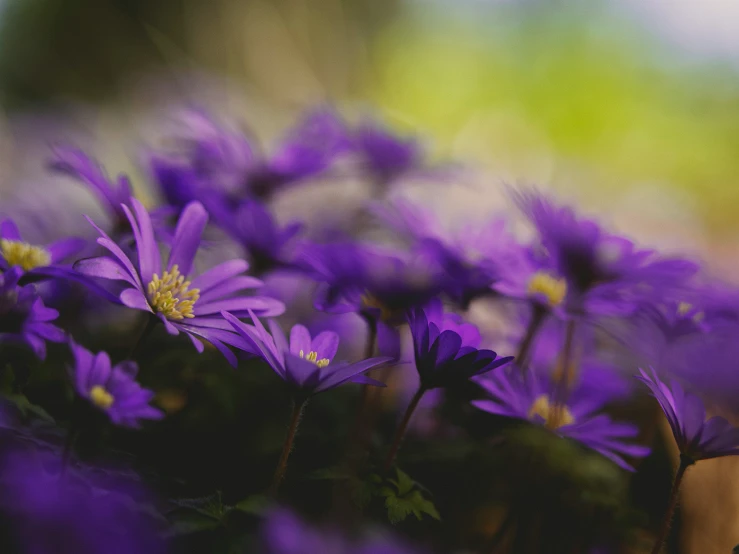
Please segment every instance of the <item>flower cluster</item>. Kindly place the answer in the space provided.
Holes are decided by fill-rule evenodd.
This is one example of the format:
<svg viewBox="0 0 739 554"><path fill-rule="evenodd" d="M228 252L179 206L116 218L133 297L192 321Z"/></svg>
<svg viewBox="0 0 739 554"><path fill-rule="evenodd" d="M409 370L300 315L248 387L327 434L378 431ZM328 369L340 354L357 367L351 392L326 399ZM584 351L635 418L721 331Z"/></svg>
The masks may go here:
<svg viewBox="0 0 739 554"><path fill-rule="evenodd" d="M650 391L674 436L680 461L666 520L670 519L684 471L696 462L739 453L739 430L719 413L738 388L735 345L739 343L739 291L710 280L695 261L643 248L536 189L507 190L511 209L459 225L402 196L408 178L444 189L454 185L429 161L418 139L398 136L374 120L352 126L327 107L309 113L273 149L263 152L249 136L199 110L184 111L166 149L148 146L141 158L153 195L138 196L148 183L131 184L125 174L112 179L97 159L72 146L56 146L50 156L51 173L73 179L90 191L107 217L87 217L89 235L29 241L35 230L22 216L0 222L1 435L10 445L0 451L0 488L18 501L0 503L1 529L28 552L157 552L168 543L207 542L204 552L227 552L258 542L269 553L416 552L436 542L452 548L491 551L510 541L513 551L538 551L530 540L556 551L588 551L617 534L603 526L603 505L590 509L607 494L570 488L625 482L651 452L656 405L644 401ZM348 178L363 180L373 198L343 210L327 209L308 221L282 210L277 198L310 191L313 184L340 186ZM456 531L413 532L402 543L382 532L384 511L391 521L444 517L459 524ZM98 477L125 471L148 492L101 487ZM271 505L279 500L299 508L312 505L329 524L310 526L288 510ZM541 513L516 501L516 490L533 490L557 513ZM489 504L505 515L473 531L458 522L490 518ZM118 501L139 506L137 514L112 524ZM535 465L515 449L537 436ZM265 515L259 539L244 514ZM525 240L512 231L518 222L530 228ZM655 553L665 539L667 524L656 535ZM405 470L433 481L421 486ZM117 459L116 470L102 467L109 458ZM292 405L286 431L280 428Z"/></svg>

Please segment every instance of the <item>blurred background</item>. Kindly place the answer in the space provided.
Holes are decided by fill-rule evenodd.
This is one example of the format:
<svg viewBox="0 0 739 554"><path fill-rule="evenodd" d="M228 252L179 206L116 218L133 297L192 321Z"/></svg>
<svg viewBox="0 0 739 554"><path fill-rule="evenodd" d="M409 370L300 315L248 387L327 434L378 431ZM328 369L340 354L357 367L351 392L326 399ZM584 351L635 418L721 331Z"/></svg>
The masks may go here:
<svg viewBox="0 0 739 554"><path fill-rule="evenodd" d="M350 119L369 113L383 116L396 129L421 136L435 159L460 161L472 170L460 175L462 189L434 188L429 195L452 198L458 211L486 210L500 201L501 184L524 182L551 188L645 244L682 250L700 257L721 277L739 282L739 49L739 3L734 0L149 0L0 0L0 189L3 194L43 177L47 143L69 136L89 147L115 173L122 170L141 177L135 150L161 122L161 111L178 104L197 103L243 122L243 126L268 141L280 135L305 108L332 102ZM736 464L721 461L687 483L686 517L705 520L687 551L713 552L711 542L737 536L730 513L739 513L739 497L717 475L730 469L736 476ZM711 518L710 507L721 489L722 518ZM708 486L714 492L702 498L692 493Z"/></svg>

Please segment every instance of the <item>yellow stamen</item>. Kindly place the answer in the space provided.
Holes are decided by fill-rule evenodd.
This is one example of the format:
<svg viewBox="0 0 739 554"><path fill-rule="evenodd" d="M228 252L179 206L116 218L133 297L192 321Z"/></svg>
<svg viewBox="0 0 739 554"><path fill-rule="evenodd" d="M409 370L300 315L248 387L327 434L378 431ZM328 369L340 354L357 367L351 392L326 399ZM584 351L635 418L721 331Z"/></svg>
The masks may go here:
<svg viewBox="0 0 739 554"><path fill-rule="evenodd" d="M555 406L551 404L548 395L542 395L536 398L529 411L529 418L539 414L545 421L545 426L550 429L555 429L572 423L576 420L569 409L565 406Z"/></svg>
<svg viewBox="0 0 739 554"><path fill-rule="evenodd" d="M329 359L325 358L318 359L317 352L313 351L308 352L306 356L303 350L300 350L299 353L300 358L302 358L317 365L320 369L329 365L330 361Z"/></svg>
<svg viewBox="0 0 739 554"><path fill-rule="evenodd" d="M11 266L19 266L27 271L39 267L43 267L49 265L51 261L51 255L45 248L31 245L21 241L2 239L0 241L0 249L7 263Z"/></svg>
<svg viewBox="0 0 739 554"><path fill-rule="evenodd" d="M181 275L176 264L169 271L165 271L160 279L156 273L148 285L148 293L150 305L155 311L164 315L168 320L180 320L194 317L193 311L194 305L200 297L199 289L188 290L191 282Z"/></svg>
<svg viewBox="0 0 739 554"><path fill-rule="evenodd" d="M110 408L114 402L114 398L102 385L96 385L91 388L89 395L92 403L101 409L106 410Z"/></svg>
<svg viewBox="0 0 739 554"><path fill-rule="evenodd" d="M566 296L567 286L565 279L559 279L545 272L536 272L530 279L528 283L527 292L531 295L537 294L542 295L546 298L548 304L553 307L560 305Z"/></svg>

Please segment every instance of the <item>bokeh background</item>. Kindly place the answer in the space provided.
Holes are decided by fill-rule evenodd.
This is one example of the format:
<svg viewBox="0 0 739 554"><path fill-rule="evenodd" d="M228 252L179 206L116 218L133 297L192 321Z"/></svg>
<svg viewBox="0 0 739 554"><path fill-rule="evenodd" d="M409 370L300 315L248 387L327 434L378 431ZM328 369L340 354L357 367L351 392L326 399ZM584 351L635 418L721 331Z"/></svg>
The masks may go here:
<svg viewBox="0 0 739 554"><path fill-rule="evenodd" d="M109 167L139 176L135 146L157 127L161 110L177 104L198 103L236 119L265 138L276 137L306 108L330 101L350 118L377 113L398 129L421 136L435 158L464 163L453 195L436 186L428 199L459 213L482 212L500 203L501 184L524 182L552 188L641 242L696 254L721 278L739 281L739 20L739 2L729 0L156 0L0 0L0 189L5 197L26 183L45 179L43 161L46 144L70 135L93 150ZM695 537L685 537L688 552L712 552L738 535L739 499L725 475L738 473L732 462L717 462L687 483L685 517L697 519ZM710 515L721 504L721 519Z"/></svg>

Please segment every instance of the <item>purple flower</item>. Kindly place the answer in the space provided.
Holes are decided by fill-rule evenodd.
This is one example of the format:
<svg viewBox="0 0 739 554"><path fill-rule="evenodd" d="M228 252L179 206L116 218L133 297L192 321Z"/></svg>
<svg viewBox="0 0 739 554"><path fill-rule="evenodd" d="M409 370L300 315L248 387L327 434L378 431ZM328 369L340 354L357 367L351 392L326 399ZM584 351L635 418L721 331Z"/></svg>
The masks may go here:
<svg viewBox="0 0 739 554"><path fill-rule="evenodd" d="M112 422L118 425L135 428L139 426L139 419L161 419L165 414L148 405L154 396L152 391L142 388L135 379L138 369L136 362L128 361L112 366L110 358L106 352L93 353L71 341L70 346L75 359L75 364L71 371L75 389L79 395L109 416Z"/></svg>
<svg viewBox="0 0 739 554"><path fill-rule="evenodd" d="M639 445L630 444L624 441L635 438L638 434L638 428L632 425L614 422L606 415L597 413L603 406L603 399L576 393L571 394L566 405L558 406L554 400L557 386L554 382L541 382L531 375L524 381L518 372L500 372L478 381L490 398L471 402L475 407L493 414L525 420L545 427L563 437L575 440L594 450L623 468L633 472L632 468L623 457L643 457L649 453L649 449Z"/></svg>
<svg viewBox="0 0 739 554"><path fill-rule="evenodd" d="M72 272L71 266L61 263L66 259L80 252L85 246L84 239L73 237L58 240L47 246L33 245L23 241L17 226L12 220L6 219L0 225L0 269L7 270L11 268L19 268L30 277L43 278L65 276Z"/></svg>
<svg viewBox="0 0 739 554"><path fill-rule="evenodd" d="M233 315L224 311L223 316L244 339L250 346L250 351L255 352L264 359L295 393L300 396L310 396L350 382L384 386L383 384L365 376L364 373L390 360L386 357L370 358L357 363L337 362L333 359L338 348L339 338L335 332L325 331L312 338L306 328L301 325L295 325L290 332L289 343L278 324L273 320L268 320L269 333L255 315L250 313L254 326L246 325Z"/></svg>
<svg viewBox="0 0 739 554"><path fill-rule="evenodd" d="M115 182L108 178L101 166L82 151L74 148L60 147L53 150L54 156L50 164L53 169L70 176L86 184L92 191L118 225L127 225L127 220L125 214L121 207L132 195L132 188L128 177L122 174L118 176Z"/></svg>
<svg viewBox="0 0 739 554"><path fill-rule="evenodd" d="M138 503L149 502L148 496L137 483L121 479L113 483L101 478L92 471L83 473L70 469L62 479L58 473L50 473L44 468L54 465L39 453L14 452L4 453L1 464L0 488L2 492L0 504L3 514L12 525L3 529L6 538L10 535L20 550L11 550L31 554L93 554L103 552L110 554L162 554L167 551L162 540L158 538L153 518L147 517Z"/></svg>
<svg viewBox="0 0 739 554"><path fill-rule="evenodd" d="M290 267L292 263L293 251L293 240L302 228L302 224L295 222L284 227L280 227L266 206L258 200L244 200L235 211L226 206L209 206L209 210L215 223L230 235L248 254L253 269L256 274L261 274L274 269Z"/></svg>
<svg viewBox="0 0 739 554"><path fill-rule="evenodd" d="M223 343L244 349L244 343L220 316L220 311L229 310L238 315L245 315L252 310L262 315L276 315L284 312L284 305L277 300L259 296L237 296L244 290L261 286L260 280L242 274L249 266L244 260L231 260L216 266L196 277L191 277L193 263L207 220L207 213L200 203L194 201L185 207L178 221L167 262L163 269L150 217L147 211L136 199L131 198L133 214L127 205L123 207L134 234L138 259L137 265L99 228L90 220L101 236L96 242L108 250L112 255L82 260L75 266L79 271L89 276L125 282L126 286L118 297L121 304L156 315L164 324L169 333L175 335L182 331L190 338L199 353L205 348L199 338L205 339L221 351L231 364L236 365L235 356Z"/></svg>
<svg viewBox="0 0 739 554"><path fill-rule="evenodd" d="M270 158L255 164L248 170L246 183L250 193L258 197L264 197L280 189L318 175L329 169L338 156L346 152L350 145L345 126L333 110L326 108L321 108L308 113L303 119L288 135Z"/></svg>
<svg viewBox="0 0 739 554"><path fill-rule="evenodd" d="M681 455L693 462L700 460L739 454L739 430L722 417L716 416L706 419L705 407L699 397L686 392L676 381L671 381L667 384L660 380L653 368L650 374L640 369L640 374L637 378L648 386L652 394L657 400L667 419Z"/></svg>
<svg viewBox="0 0 739 554"><path fill-rule="evenodd" d="M421 388L425 390L453 385L496 369L512 361L512 357L498 358L494 351L476 348L480 339L479 332L450 318L440 318L438 312L432 309L428 312L419 308L409 312L408 320L413 339L415 362L421 381Z"/></svg>
<svg viewBox="0 0 739 554"><path fill-rule="evenodd" d="M419 143L415 138L405 138L395 135L376 122L368 120L361 124L355 135L355 147L361 158L364 168L372 178L374 182L381 186L388 186L403 176L421 168L423 164L423 152Z"/></svg>
<svg viewBox="0 0 739 554"><path fill-rule="evenodd" d="M50 322L59 316L58 311L46 307L37 293L34 285L19 286L18 282L23 273L18 267L7 270L0 277L0 344L19 344L30 347L37 357L43 360L46 356L46 346L45 341L58 342L63 342L65 338L64 332Z"/></svg>
<svg viewBox="0 0 739 554"><path fill-rule="evenodd" d="M565 305L568 312L575 314L591 313L611 315L631 314L644 304L660 302L670 298L687 288L688 281L696 272L699 266L687 260L662 258L653 251L637 249L633 243L624 238L606 233L593 221L579 218L570 208L558 206L542 195L527 191L515 194L516 200L537 229L541 243L556 273L553 278L564 278L566 285Z"/></svg>
<svg viewBox="0 0 739 554"><path fill-rule="evenodd" d="M333 313L357 313L376 329L379 352L398 359L400 353L400 342L398 326L404 323L406 310L424 305L443 290L444 277L436 261L420 249L408 254L371 245L347 241L327 244L304 244L298 261L309 275L319 282L315 303L317 309Z"/></svg>

